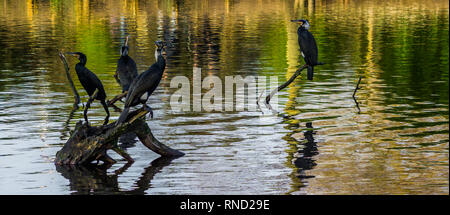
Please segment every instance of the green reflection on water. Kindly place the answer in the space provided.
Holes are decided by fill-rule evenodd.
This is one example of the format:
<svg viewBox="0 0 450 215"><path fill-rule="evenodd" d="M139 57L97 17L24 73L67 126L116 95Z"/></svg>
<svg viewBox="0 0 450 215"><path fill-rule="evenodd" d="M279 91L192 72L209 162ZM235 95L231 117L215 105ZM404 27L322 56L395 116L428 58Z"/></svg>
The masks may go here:
<svg viewBox="0 0 450 215"><path fill-rule="evenodd" d="M288 117L283 120L283 127L274 132L285 134L280 142L286 144L286 166L292 169L291 187L276 187L280 193L442 193L448 194L448 169L434 163L448 164L449 13L447 1L428 1L414 0L378 2L366 1L174 1L36 1L30 0L14 1L0 0L0 52L0 87L2 107L6 109L16 105L31 109L35 104L13 100L19 96L29 94L60 102L39 101L60 112L68 113L71 107L72 95L57 55L58 50L84 52L88 58L87 66L100 77L110 98L121 91L113 77L121 43L126 35L130 34L130 54L137 62L140 73L154 62L153 42L161 37L172 41L172 46L168 51L168 67L161 85L161 95L169 96L168 82L175 76L182 75L192 78L192 66L201 67L204 75L216 75L222 78L228 75L277 75L281 82L289 78L303 62L298 51L296 28L289 20L295 18L308 18L311 24L311 32L315 35L320 53L319 59L327 64L317 68L314 82L308 82L302 77L280 94L281 109ZM305 152L295 154L305 146L306 122L311 122L316 131L315 138L319 153L312 157L317 166L307 169L292 163ZM350 97L358 76L363 76L363 89L357 93L363 114L357 115ZM230 130L238 129L237 121L244 116L221 119L215 118L198 122L196 118L188 120L207 126L216 122L227 122ZM218 130L207 129L188 132L191 136L210 135ZM227 144L241 141L243 138L222 138ZM298 178L299 169L307 175L318 176L314 178ZM11 111L5 111L0 116L9 121ZM168 121L180 116L162 113ZM64 117L52 116L54 121L65 121ZM189 123L180 119L175 125L182 126ZM73 78L78 89L82 89L73 72ZM170 109L167 100L163 100L164 109ZM103 115L100 111L93 113L93 117ZM69 59L73 69L76 59ZM81 95L86 99L86 93L80 90Z"/></svg>

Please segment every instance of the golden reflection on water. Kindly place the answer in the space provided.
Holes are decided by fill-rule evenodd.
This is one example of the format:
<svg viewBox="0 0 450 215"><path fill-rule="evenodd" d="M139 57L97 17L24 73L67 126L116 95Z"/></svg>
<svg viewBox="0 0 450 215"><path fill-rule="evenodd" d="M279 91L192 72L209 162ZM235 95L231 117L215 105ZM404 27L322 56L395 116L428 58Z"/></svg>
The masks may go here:
<svg viewBox="0 0 450 215"><path fill-rule="evenodd" d="M163 118L161 126L178 125L187 137L174 135L170 141L178 142L210 136L223 129L239 130L246 115L216 117L212 114L199 114L174 115L169 112L168 97L172 91L167 85L174 76L185 75L191 78L193 66L204 69L204 75L216 75L222 78L227 75L277 75L281 81L289 78L303 62L300 57L297 41L296 26L288 21L295 18L308 18L311 23L311 32L315 35L320 51L319 59L327 64L317 68L314 82L306 82L302 76L280 94L279 105L285 115L275 133L284 135L276 144L284 144L283 164L291 173L279 176L278 183L265 182L267 187L255 189L261 193L318 194L448 194L448 21L448 1L405 0L401 1L317 1L311 0L275 1L140 1L124 0L90 1L86 0L37 2L33 0L14 1L0 0L0 29L4 36L1 43L7 43L8 49L2 53L4 59L0 62L6 72L17 68L17 52L23 52L25 58L32 58L33 65L21 69L47 70L49 74L40 78L33 88L39 89L39 97L46 97L41 103L50 104L53 96L44 94L64 93L63 103L70 103L72 98L56 55L57 51L82 51L88 55L88 65L101 77L110 98L120 92L113 78L119 45L126 34L130 34L131 55L139 65L139 71L144 71L153 61L153 41L159 38L170 38L175 46L168 51L169 63L159 92ZM310 122L313 128L314 144L318 153L309 158L303 158L307 131L312 129L305 126ZM48 105L38 110L41 119L41 138L47 138L49 130ZM359 76L363 76L362 87L357 94L362 114L358 114L351 96ZM217 134L224 147L239 145L244 138L231 138L223 134ZM210 174L194 173L212 186L221 186L209 181ZM305 168L294 164L297 159L316 164ZM185 129L190 122L202 126L200 130ZM208 128L220 122L228 123L226 127ZM15 77L9 73L0 77L9 80ZM93 117L102 118L102 112L93 112ZM8 85L24 85L15 79ZM205 158L199 167L207 166ZM10 90L0 86L0 92ZM265 181L256 176L250 180L260 180ZM241 180L231 175L230 180ZM77 88L81 89L80 84L76 81ZM76 60L70 59L72 66ZM299 174L312 177L299 177ZM216 151L207 151L210 155Z"/></svg>

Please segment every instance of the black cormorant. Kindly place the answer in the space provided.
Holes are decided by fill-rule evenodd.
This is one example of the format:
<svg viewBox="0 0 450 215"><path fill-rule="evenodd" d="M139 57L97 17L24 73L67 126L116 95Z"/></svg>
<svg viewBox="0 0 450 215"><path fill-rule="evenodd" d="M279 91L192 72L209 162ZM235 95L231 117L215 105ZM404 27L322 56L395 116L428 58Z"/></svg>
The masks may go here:
<svg viewBox="0 0 450 215"><path fill-rule="evenodd" d="M135 61L129 56L128 55L128 37L127 35L124 45L121 47L120 52L121 55L118 61L117 66L116 72L114 76L121 86L122 88L122 93L123 93L128 90L133 80L138 76L137 67Z"/></svg>
<svg viewBox="0 0 450 215"><path fill-rule="evenodd" d="M107 114L104 124L105 126L108 122L110 114L107 105L105 101L106 97L106 93L102 84L99 78L95 74L85 67L87 60L86 55L80 52L69 52L67 53L78 58L80 62L76 64L75 69L79 80L83 87L86 91L90 97L94 94L95 90L99 89L95 98L91 98L87 102L84 112L84 117L87 123L88 121L87 116L87 112L93 99L99 99Z"/></svg>
<svg viewBox="0 0 450 215"><path fill-rule="evenodd" d="M310 26L308 21L300 19L301 20L290 20L293 22L297 22L300 26L297 31L298 37L298 41L300 48L301 53L305 61L305 62L308 66L307 72L307 76L308 80L313 80L313 70L314 66L319 65L318 58L318 50L315 39L314 38L312 34L308 31Z"/></svg>
<svg viewBox="0 0 450 215"><path fill-rule="evenodd" d="M164 42L160 41L155 42L156 47L155 54L156 62L146 71L142 73L135 78L129 89L126 97L124 109L121 114L117 122L117 124L124 122L126 120L130 107L135 106L139 104L143 104L142 108L149 109L152 117L154 116L150 107L146 105L146 103L149 97L158 86L162 77L165 67L166 63L164 57L162 53L164 46Z"/></svg>

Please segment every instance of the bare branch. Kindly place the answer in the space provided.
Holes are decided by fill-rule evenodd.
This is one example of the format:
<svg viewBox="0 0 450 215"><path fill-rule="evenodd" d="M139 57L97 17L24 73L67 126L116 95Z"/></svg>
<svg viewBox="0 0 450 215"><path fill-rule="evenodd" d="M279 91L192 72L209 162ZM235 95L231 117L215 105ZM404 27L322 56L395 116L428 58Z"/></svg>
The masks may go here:
<svg viewBox="0 0 450 215"><path fill-rule="evenodd" d="M80 97L77 91L72 79L70 75L69 68L68 64L64 55L62 52L59 52L59 56L62 61L64 65L67 78L71 86L74 96L75 101L74 102L74 106L78 107L78 104L81 102Z"/></svg>
<svg viewBox="0 0 450 215"><path fill-rule="evenodd" d="M107 105L110 106L111 106L117 101L123 98L124 97L126 97L128 91L125 91L125 92L115 96L114 98L108 101L107 100Z"/></svg>

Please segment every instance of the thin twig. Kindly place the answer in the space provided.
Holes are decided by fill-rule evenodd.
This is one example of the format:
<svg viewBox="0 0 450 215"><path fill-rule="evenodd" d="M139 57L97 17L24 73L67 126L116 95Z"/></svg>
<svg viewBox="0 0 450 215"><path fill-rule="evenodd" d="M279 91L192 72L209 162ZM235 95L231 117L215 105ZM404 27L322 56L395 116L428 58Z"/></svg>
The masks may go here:
<svg viewBox="0 0 450 215"><path fill-rule="evenodd" d="M108 101L107 100L107 105L110 106L111 106L117 101L121 99L126 96L128 91L125 91L125 92L115 96L114 98Z"/></svg>
<svg viewBox="0 0 450 215"><path fill-rule="evenodd" d="M69 68L68 64L64 55L62 52L59 52L59 56L62 61L64 65L67 78L71 86L74 96L75 101L74 104L74 108L79 106L77 105L81 102L80 97L77 91L72 79L70 75Z"/></svg>
<svg viewBox="0 0 450 215"><path fill-rule="evenodd" d="M359 87L362 77L363 76L360 76L357 84L353 93L352 97L355 103L358 110L358 114L361 113L361 110L359 106L359 102L357 100L355 96L357 91L358 90L363 88L361 87Z"/></svg>
<svg viewBox="0 0 450 215"><path fill-rule="evenodd" d="M122 109L118 107L114 104L110 104L112 105L108 105L114 109L114 111L115 111L119 113L123 112L122 111Z"/></svg>
<svg viewBox="0 0 450 215"><path fill-rule="evenodd" d="M88 110L90 107L90 105L94 100L96 98L99 91L97 87L94 92L89 98L86 104L86 106L84 110L84 117L87 124L89 125L87 115Z"/></svg>
<svg viewBox="0 0 450 215"><path fill-rule="evenodd" d="M354 98L357 91L358 90L362 88L363 87L359 87L360 81L361 83L362 76L360 76L357 84L355 88L354 92L352 96Z"/></svg>
<svg viewBox="0 0 450 215"><path fill-rule="evenodd" d="M362 113L361 112L361 108L360 110L359 104L356 98L357 97L353 97L353 99L355 103L358 110L358 114Z"/></svg>

